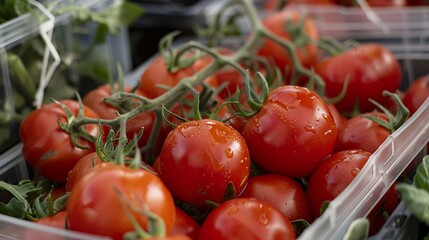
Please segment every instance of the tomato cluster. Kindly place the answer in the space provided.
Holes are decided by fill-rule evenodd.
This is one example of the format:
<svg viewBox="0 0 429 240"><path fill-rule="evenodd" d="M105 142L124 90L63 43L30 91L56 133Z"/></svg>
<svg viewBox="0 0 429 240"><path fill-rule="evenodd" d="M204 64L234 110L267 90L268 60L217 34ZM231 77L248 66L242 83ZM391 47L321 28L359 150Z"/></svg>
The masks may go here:
<svg viewBox="0 0 429 240"><path fill-rule="evenodd" d="M396 92L401 84L401 69L397 59L389 50L378 44L363 44L329 57L317 47L318 33L312 20L297 13L281 12L267 17L261 23L263 30L295 45L293 49L285 49L272 39L259 42L255 58L265 58L272 64L260 65L255 72L246 54L246 60L224 68L236 53L232 50L212 50L178 69L172 70L167 56L161 55L151 62L142 75L139 86L134 89L117 85L104 85L88 93L81 101L67 100L46 105L33 112L23 121L20 132L23 145L23 155L40 175L65 187L69 194L66 210L38 222L63 228L66 224L71 230L108 236L119 240L125 236L146 239L295 239L300 233L295 226L303 222L310 224L323 213L324 208L345 189L370 159L371 155L395 129L386 127L392 119L388 113L375 112L374 100L386 108L404 109L400 101L393 107L383 91ZM428 95L428 78L422 76L403 96L403 104L414 113ZM392 212L398 202L398 195L393 188L369 215L372 233L376 232L384 220L380 217L379 211ZM306 75L302 68L322 78L324 85L312 85L312 75ZM273 81L268 81L271 66L280 70ZM194 52L185 56L192 58L200 54ZM250 69L248 75L239 69ZM201 81L193 82L201 75ZM399 127L399 121L391 126Z"/></svg>

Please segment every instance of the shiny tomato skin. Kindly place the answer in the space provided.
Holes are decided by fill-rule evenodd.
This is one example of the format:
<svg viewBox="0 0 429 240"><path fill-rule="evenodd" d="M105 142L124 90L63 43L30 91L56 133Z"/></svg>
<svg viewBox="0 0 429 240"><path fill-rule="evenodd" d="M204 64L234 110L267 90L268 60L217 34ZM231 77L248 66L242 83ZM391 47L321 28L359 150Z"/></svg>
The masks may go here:
<svg viewBox="0 0 429 240"><path fill-rule="evenodd" d="M269 172L282 174L294 178L305 177L311 174L319 162L332 152L334 147L337 134L337 131L334 120L328 108L321 98L314 92L303 87L295 86L283 86L277 88L270 93L261 110L254 116L250 118L242 133L249 148L252 159L256 164Z"/></svg>
<svg viewBox="0 0 429 240"><path fill-rule="evenodd" d="M306 194L300 184L293 179L279 174L268 174L252 177L250 178L246 187L240 196L243 198L255 198L269 203L275 207L286 217L291 221L303 219L310 223L312 220L307 199Z"/></svg>
<svg viewBox="0 0 429 240"><path fill-rule="evenodd" d="M383 105L388 104L388 98L381 95L384 90L395 92L400 86L402 77L399 63L395 56L387 49L378 44L364 44L357 47L353 48L338 55L321 61L316 65L315 70L322 78L326 84L326 88L325 93L327 97L335 97L339 95L343 87L346 77L349 76L349 82L346 94L339 102L335 104L340 112L352 112L357 100L360 112L368 112L374 109L375 105L371 103L368 99L372 99Z"/></svg>
<svg viewBox="0 0 429 240"><path fill-rule="evenodd" d="M31 165L43 176L51 180L58 182L65 182L68 172L71 170L79 159L89 153L94 151L95 147L94 143L83 139L78 140L79 144L88 147L85 149L79 148L73 145L70 134L62 130L57 123L58 117L62 123L65 123L66 119L64 110L56 103L51 103L31 112L22 122L20 128L20 137L23 144L22 153L27 162ZM73 114L77 116L79 109L79 105L77 101L71 100L62 100L61 103L68 107ZM98 114L88 107L84 106L83 116L90 118L99 118ZM98 135L98 126L95 124L88 124L85 128L88 133L94 136Z"/></svg>
<svg viewBox="0 0 429 240"><path fill-rule="evenodd" d="M360 150L345 150L347 151L336 152L328 157L319 165L311 176L307 187L307 191L310 208L313 217L316 218L320 216L320 211L322 206L325 201L330 201L336 198L351 182L365 165L372 153Z"/></svg>
<svg viewBox="0 0 429 240"><path fill-rule="evenodd" d="M98 156L97 152L93 152L86 155L79 160L74 167L74 168L69 171L66 184L66 191L71 192L74 186L78 181L90 171L98 164L102 163L102 161Z"/></svg>
<svg viewBox="0 0 429 240"><path fill-rule="evenodd" d="M352 149L360 149L372 153L374 153L379 147L387 138L391 133L391 132L377 123L373 121L368 119L361 115L359 115L346 121L341 128L338 129L338 134L337 141L335 145L335 151L338 151ZM388 121L388 117L383 113L379 113L371 112L369 114L383 120Z"/></svg>
<svg viewBox="0 0 429 240"><path fill-rule="evenodd" d="M217 207L207 217L202 225L198 239L203 240L220 240L233 239L260 240L264 239L279 240L295 239L295 234L291 222L269 203L253 198L237 198L226 202Z"/></svg>
<svg viewBox="0 0 429 240"><path fill-rule="evenodd" d="M429 96L429 76L425 75L412 82L405 92L402 99L403 104L407 107L410 112L411 115L415 113L417 110L424 102Z"/></svg>
<svg viewBox="0 0 429 240"><path fill-rule="evenodd" d="M334 118L335 126L336 124L337 129L340 129L342 126L347 120L347 118L341 114L335 106L336 105L331 104L327 104L327 106L329 109L333 118Z"/></svg>
<svg viewBox="0 0 429 240"><path fill-rule="evenodd" d="M162 180L170 190L175 198L184 202L199 206L206 206L206 200L210 200L218 203L222 202L228 183L232 183L237 193L241 192L247 182L250 170L250 158L248 149L244 138L233 128L219 121L207 119L192 121L182 123L169 133L164 143L160 156L160 175Z"/></svg>
<svg viewBox="0 0 429 240"><path fill-rule="evenodd" d="M296 24L297 24L302 16L301 13L289 11L282 11L269 15L264 19L262 20L262 24L269 30L283 39L293 41L292 37L285 29L285 25L287 21L291 21ZM287 51L281 46L271 40L265 39L263 44L258 53L259 55L264 56L268 59L273 59L277 66L282 72L285 71L286 67L290 67L292 62ZM310 43L296 48L297 54L300 61L304 66L309 67L314 65L318 59L318 51L316 46L314 43ZM318 40L319 36L316 26L312 20L308 18L305 18L304 27L304 31L308 38L314 40Z"/></svg>
<svg viewBox="0 0 429 240"><path fill-rule="evenodd" d="M171 231L171 235L183 235L187 236L191 239L194 240L198 239L198 236L200 228L199 224L190 216L185 213L184 211L177 207L176 208L176 213L175 222Z"/></svg>
<svg viewBox="0 0 429 240"><path fill-rule="evenodd" d="M92 109L99 114L101 119L114 119L118 117L118 109L109 104L104 102L103 99L108 97L112 95L112 90L110 84L105 84L89 92L85 95L83 99L83 103ZM142 136L139 140L139 146L142 147L146 145L153 127L155 119L155 113L151 112L143 112L132 118L127 121L127 135L128 139L132 139L144 127L144 131ZM128 86L124 86L124 92L129 92L133 89ZM145 96L144 92L136 91L135 94ZM118 86L114 85L116 91Z"/></svg>
<svg viewBox="0 0 429 240"><path fill-rule="evenodd" d="M167 65L162 56L157 56L149 65L142 75L140 81L139 90L147 94L147 98L155 98L161 95L167 91L165 89L156 85L162 85L170 87L174 87L176 85L185 78L192 76L199 71L211 63L213 59L207 56L202 57L197 60L194 64L187 68L185 68L173 73L170 73L167 68ZM217 80L214 75L209 77L204 80L212 86L217 86Z"/></svg>
<svg viewBox="0 0 429 240"><path fill-rule="evenodd" d="M118 194L114 189L117 189L126 199L128 203L143 209L143 202L151 212L157 215L164 220L167 234L170 232L174 223L175 213L175 208L173 198L165 186L157 176L145 170L139 169L130 169L126 167L111 164L101 163L82 178L74 187L69 197L67 204L67 209L71 230L101 235L110 237L114 239L123 239L123 233L135 230L119 201ZM144 215L134 211L133 214L141 226L147 230L147 220Z"/></svg>

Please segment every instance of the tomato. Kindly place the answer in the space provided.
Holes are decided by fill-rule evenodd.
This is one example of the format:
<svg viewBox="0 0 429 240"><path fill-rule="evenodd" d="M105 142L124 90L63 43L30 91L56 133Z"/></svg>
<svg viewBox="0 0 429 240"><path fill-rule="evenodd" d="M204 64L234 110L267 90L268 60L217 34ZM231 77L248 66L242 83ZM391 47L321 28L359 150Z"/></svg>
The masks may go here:
<svg viewBox="0 0 429 240"><path fill-rule="evenodd" d="M183 235L168 235L170 236L158 237L142 238L140 239L143 240L190 240L192 239L187 236Z"/></svg>
<svg viewBox="0 0 429 240"><path fill-rule="evenodd" d="M252 198L237 198L223 203L212 211L205 220L201 228L198 239L205 240L240 239L252 240L261 239L284 240L291 239L295 239L295 234L291 223L286 217L269 203Z"/></svg>
<svg viewBox="0 0 429 240"><path fill-rule="evenodd" d="M379 147L387 138L391 133L391 132L382 126L375 122L366 118L361 114L346 121L340 129L339 127L337 141L335 145L335 151L338 151L352 149L360 149L372 153L376 151ZM383 120L388 121L388 117L383 113L370 112L369 114L379 119Z"/></svg>
<svg viewBox="0 0 429 240"><path fill-rule="evenodd" d="M66 228L67 215L67 211L64 210L59 212L54 215L46 217L41 218L35 221L37 223L45 225L59 228L64 229Z"/></svg>
<svg viewBox="0 0 429 240"><path fill-rule="evenodd" d="M336 152L328 157L319 165L311 176L307 187L307 191L311 213L314 218L319 217L322 204L326 201L331 201L341 193L357 175L366 163L371 155L371 153L361 150L345 150L347 151Z"/></svg>
<svg viewBox="0 0 429 240"><path fill-rule="evenodd" d="M256 198L262 201L265 201L271 204L275 207L286 217L291 221L303 219L310 223L312 220L306 195L300 184L295 181L295 180L285 176L277 174L267 174L250 178L246 187L240 196L243 198Z"/></svg>
<svg viewBox="0 0 429 240"><path fill-rule="evenodd" d="M325 93L327 97L335 97L339 95L343 87L346 78L349 77L349 84L345 96L339 102L335 104L340 112L352 112L357 102L360 112L369 112L376 107L367 99L372 99L385 106L388 102L388 98L382 96L383 91L395 92L399 87L401 83L401 69L397 59L390 51L378 44L364 44L358 47L353 48L338 55L321 61L317 64L315 70L324 80L326 84L326 88Z"/></svg>
<svg viewBox="0 0 429 240"><path fill-rule="evenodd" d="M207 56L202 57L197 60L194 64L187 68L182 69L174 73L170 73L167 68L166 62L164 60L162 56L157 56L149 65L142 75L140 81L139 90L147 94L148 98L155 98L161 95L167 91L165 89L160 87L160 85L171 87L176 85L185 78L192 76L197 72L201 70L208 65L214 60ZM217 86L217 81L214 75L203 80L207 82L212 86Z"/></svg>
<svg viewBox="0 0 429 240"><path fill-rule="evenodd" d="M74 187L69 197L67 204L67 209L71 230L108 236L114 239L122 239L124 233L134 229L119 200L118 192L122 193L128 204L141 208L147 207L152 213L160 217L164 221L167 234L171 231L175 217L175 208L173 198L165 186L157 176L145 170L138 169L136 170L117 165L101 163L82 178ZM133 211L132 213L142 227L147 230L147 219L143 214Z"/></svg>
<svg viewBox="0 0 429 240"><path fill-rule="evenodd" d="M411 84L405 92L402 99L403 104L407 107L410 112L411 115L415 113L417 110L424 102L429 96L429 78L427 75L419 78L411 83Z"/></svg>
<svg viewBox="0 0 429 240"><path fill-rule="evenodd" d="M119 110L115 107L109 104L104 102L103 99L108 97L112 95L111 84L107 84L99 87L91 91L84 96L83 101L84 104L91 108L100 115L100 118L105 119L115 119L118 115ZM155 112L143 112L132 118L127 121L126 132L128 139L131 139L140 132L143 127L144 131L142 136L139 140L139 146L142 147L146 145L150 136L154 124L155 118ZM124 88L124 92L130 92L132 88L125 86ZM135 91L137 95L146 96L143 92L139 91Z"/></svg>
<svg viewBox="0 0 429 240"><path fill-rule="evenodd" d="M248 149L244 139L235 129L219 121L207 119L185 122L179 125L169 133L164 143L160 156L160 174L163 181L172 193L178 200L198 206L205 206L207 199L219 203L223 201L224 194L228 184L231 183L234 187L237 193L241 192L247 181L250 170L250 158Z"/></svg>
<svg viewBox="0 0 429 240"><path fill-rule="evenodd" d="M304 16L297 12L286 11L282 11L270 15L263 19L262 24L269 30L283 39L294 42L299 40L298 38L303 36L295 36L287 32L285 26L288 21L292 21L295 25L300 21L300 18ZM281 46L271 40L265 39L263 44L259 50L258 55L264 56L268 59L273 59L277 66L282 72L285 71L286 67L290 67L291 63L292 63L287 51ZM314 42L301 45L297 44L296 47L297 54L300 61L305 67L311 67L318 61L318 50ZM305 17L304 21L303 30L306 37L315 42L319 38L316 26L310 18Z"/></svg>
<svg viewBox="0 0 429 240"><path fill-rule="evenodd" d="M335 126L336 124L337 129L341 128L343 124L347 121L346 117L343 116L333 104L328 104L327 106L329 109L333 118L334 118Z"/></svg>
<svg viewBox="0 0 429 240"><path fill-rule="evenodd" d="M176 207L176 215L175 222L171 231L172 236L173 235L185 235L189 237L190 239L195 240L198 238L200 227L196 221L182 210L180 208Z"/></svg>
<svg viewBox="0 0 429 240"><path fill-rule="evenodd" d="M73 169L69 171L66 184L66 191L71 192L74 186L77 182L98 164L102 163L102 161L98 156L96 152L93 152L86 155L79 160L76 164Z"/></svg>
<svg viewBox="0 0 429 240"><path fill-rule="evenodd" d="M79 159L89 153L94 151L95 147L93 143L84 139L77 140L79 144L88 147L85 149L79 148L73 145L70 134L62 130L57 123L58 117L63 124L66 120L66 116L64 111L57 103L51 103L31 112L22 122L20 128L20 136L23 144L22 153L27 162L31 165L43 176L51 180L58 182L62 182L66 180L68 172L71 170ZM79 105L77 101L69 100L64 100L60 102L68 107L73 114L77 116L79 109ZM84 105L83 113L85 117L92 118L99 118L98 114ZM88 133L94 136L98 135L98 126L95 124L88 124L85 128Z"/></svg>
<svg viewBox="0 0 429 240"><path fill-rule="evenodd" d="M382 228L386 221L386 213L389 217L397 207L399 203L399 194L395 188L396 184L394 183L388 190L382 198L368 215L367 217L370 221L369 236L371 236L379 232L380 229Z"/></svg>
<svg viewBox="0 0 429 240"><path fill-rule="evenodd" d="M249 148L252 159L257 165L270 172L275 173L279 173L291 177L296 178L309 176L313 171L319 162L332 152L337 135L337 131L334 120L328 108L321 98L315 93L307 88L296 86L281 86L272 91L263 105L261 110L254 116L250 118L242 133Z"/></svg>
<svg viewBox="0 0 429 240"><path fill-rule="evenodd" d="M54 240L61 240L65 238L60 236L59 235L41 230L37 230L33 228L26 228L23 232L19 237L19 239L24 240L47 240L45 239ZM54 215L41 218L36 220L35 223L57 228L62 229L66 229L67 213L67 211L60 211Z"/></svg>

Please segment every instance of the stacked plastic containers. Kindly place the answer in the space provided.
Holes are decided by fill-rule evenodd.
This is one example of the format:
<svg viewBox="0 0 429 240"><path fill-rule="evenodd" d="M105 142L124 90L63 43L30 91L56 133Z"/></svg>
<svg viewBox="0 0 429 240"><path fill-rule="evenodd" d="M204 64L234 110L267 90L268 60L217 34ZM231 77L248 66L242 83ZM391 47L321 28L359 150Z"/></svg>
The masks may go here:
<svg viewBox="0 0 429 240"><path fill-rule="evenodd" d="M399 129L388 138L372 156L360 173L342 194L332 201L323 215L319 218L301 235L299 239L342 239L349 226L355 219L366 216L413 159L420 159L425 152L425 147L429 139L429 100L426 101L417 112ZM359 8L325 7L309 8L302 6L295 7L309 14L315 21L321 35L329 35L341 40L354 39L360 42L376 42L381 43L392 51L401 62L404 74L404 89L418 77L429 73L429 45L427 39L429 32L429 7L415 8L378 8L366 13ZM64 231L0 215L0 236L6 236L12 239L18 238L28 231L35 231L35 234L43 234L45 240L56 236L65 239L101 239L94 236ZM28 177L27 169L18 145L2 155L0 162L0 175L3 180L17 181ZM387 236L391 238L403 234L406 229L417 222L405 218L410 216L401 204L383 229L371 239L383 239ZM126 83L132 85L138 82L145 65L126 75ZM209 17L225 1L212 1L201 14ZM392 225L399 214L402 218L402 224ZM85 1L104 6L107 1ZM0 54L4 54L4 46L0 44ZM0 37L3 29L0 25ZM4 67L3 59L0 66Z"/></svg>

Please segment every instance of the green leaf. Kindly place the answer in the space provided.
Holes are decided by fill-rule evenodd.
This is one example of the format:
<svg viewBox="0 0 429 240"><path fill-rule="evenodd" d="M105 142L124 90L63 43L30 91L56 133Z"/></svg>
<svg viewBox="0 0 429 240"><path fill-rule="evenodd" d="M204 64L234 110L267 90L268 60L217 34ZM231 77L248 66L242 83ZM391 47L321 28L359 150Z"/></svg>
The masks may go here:
<svg viewBox="0 0 429 240"><path fill-rule="evenodd" d="M416 171L416 173L414 177L414 182L413 184L418 188L426 190L428 193L429 191L429 154L422 159L422 163L419 165Z"/></svg>
<svg viewBox="0 0 429 240"><path fill-rule="evenodd" d="M350 225L343 238L343 240L362 240L367 239L369 227L369 223L368 219L364 218L360 218L353 221L351 225Z"/></svg>
<svg viewBox="0 0 429 240"><path fill-rule="evenodd" d="M0 213L6 215L21 219L25 219L26 215L26 204L23 202L15 198L13 198L8 202L10 203L6 204L2 202L0 202Z"/></svg>
<svg viewBox="0 0 429 240"><path fill-rule="evenodd" d="M65 207L70 194L68 191L67 193L60 197L55 200L53 204L54 210L54 214L60 211Z"/></svg>
<svg viewBox="0 0 429 240"><path fill-rule="evenodd" d="M320 215L321 215L325 212L328 207L330 203L330 201L327 201L323 202L323 203L320 210Z"/></svg>
<svg viewBox="0 0 429 240"><path fill-rule="evenodd" d="M299 220L294 220L292 223L295 233L297 237L301 235L304 230L308 228L311 225L304 219L297 219Z"/></svg>
<svg viewBox="0 0 429 240"><path fill-rule="evenodd" d="M0 0L0 24L6 22L15 18L20 15L27 13L29 10L29 4L27 0Z"/></svg>
<svg viewBox="0 0 429 240"><path fill-rule="evenodd" d="M429 225L429 193L422 189L420 189L415 186L407 184L399 183L396 187L401 196L402 199L406 206L412 213L416 218L423 222L427 225Z"/></svg>

